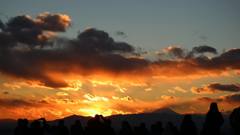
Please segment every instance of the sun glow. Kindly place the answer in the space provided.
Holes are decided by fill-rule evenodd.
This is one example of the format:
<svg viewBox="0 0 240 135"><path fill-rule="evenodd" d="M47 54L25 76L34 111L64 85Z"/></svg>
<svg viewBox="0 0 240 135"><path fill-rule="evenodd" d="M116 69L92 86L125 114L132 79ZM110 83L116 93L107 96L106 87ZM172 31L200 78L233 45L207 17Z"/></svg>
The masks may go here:
<svg viewBox="0 0 240 135"><path fill-rule="evenodd" d="M110 109L106 110L104 110L100 108L82 108L78 110L82 115L87 116L95 116L96 114L105 116L109 116L112 115L112 111Z"/></svg>

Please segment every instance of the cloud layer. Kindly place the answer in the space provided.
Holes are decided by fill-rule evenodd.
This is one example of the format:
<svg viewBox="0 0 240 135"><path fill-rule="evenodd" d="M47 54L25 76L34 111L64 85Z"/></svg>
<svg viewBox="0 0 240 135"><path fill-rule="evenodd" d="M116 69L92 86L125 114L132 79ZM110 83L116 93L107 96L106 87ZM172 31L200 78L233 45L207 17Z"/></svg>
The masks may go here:
<svg viewBox="0 0 240 135"><path fill-rule="evenodd" d="M206 94L218 92L222 91L229 92L240 92L240 85L238 84L224 84L216 83L212 83L207 85L206 86L197 88L193 87L192 90L192 92L198 94L202 94L206 93Z"/></svg>
<svg viewBox="0 0 240 135"><path fill-rule="evenodd" d="M51 14L46 12L46 13L39 14L36 18L33 18L27 15L17 16L12 18L5 23L1 23L1 28L0 26L1 31L0 36L1 48L6 47L6 48L13 47L20 43L24 44L27 46L32 47L36 45L43 45L47 43L49 39L51 39L55 34L55 32L64 32L70 26L71 20L69 16L64 14Z"/></svg>
<svg viewBox="0 0 240 135"><path fill-rule="evenodd" d="M60 14L43 13L34 18L27 15L13 17L5 23L0 23L0 72L6 75L23 79L37 81L42 85L55 88L68 87L69 85L64 78L69 74L73 74L81 76L96 75L122 76L147 77L184 77L216 75L230 71L240 69L240 49L237 48L228 50L218 55L217 50L214 48L206 45L194 47L190 52L180 47L170 47L163 50L160 54L157 60L152 61L146 58L131 45L125 42L120 42L116 41L107 33L101 30L92 28L84 30L75 38L58 37L58 32L65 32L71 24L71 19L68 15ZM212 54L211 58L208 54Z"/></svg>
<svg viewBox="0 0 240 135"><path fill-rule="evenodd" d="M198 98L198 100L202 101L211 102L217 102L222 103L235 104L239 105L240 101L240 94L238 93L234 94L233 94L222 96L217 98L213 98L205 97Z"/></svg>

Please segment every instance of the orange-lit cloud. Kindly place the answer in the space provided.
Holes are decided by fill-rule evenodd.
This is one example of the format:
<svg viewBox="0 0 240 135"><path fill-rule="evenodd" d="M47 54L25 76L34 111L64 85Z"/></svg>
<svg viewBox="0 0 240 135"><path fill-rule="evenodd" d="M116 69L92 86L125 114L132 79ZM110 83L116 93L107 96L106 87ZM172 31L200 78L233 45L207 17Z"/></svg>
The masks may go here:
<svg viewBox="0 0 240 135"><path fill-rule="evenodd" d="M48 119L54 119L64 117L68 115L75 114L88 116L92 116L96 114L108 115L119 114L139 113L146 112L165 107L174 103L179 99L171 96L162 96L159 100L146 102L146 101L135 99L129 96L111 96L107 97L94 95L88 93L81 96L75 97L64 92L57 92L55 96L49 96L42 99L18 99L0 98L0 106L1 104L0 110L9 113L1 114L0 118L10 118L27 117L32 119L34 118L38 118L42 116L46 117ZM12 112L19 112L15 114Z"/></svg>
<svg viewBox="0 0 240 135"><path fill-rule="evenodd" d="M0 41L2 45L0 48L0 71L4 74L28 80L40 82L44 86L56 88L63 88L67 87L71 84L67 80L62 78L74 74L85 77L93 75L102 75L112 77L139 78L166 77L170 78L183 77L198 77L223 74L233 70L239 70L240 66L239 63L240 49L237 48L228 50L218 55L215 48L208 46L201 46L193 47L192 51L187 51L180 47L172 47L165 48L157 60L152 61L145 58L131 45L125 42L117 42L107 33L103 31L91 28L79 33L78 37L72 39L55 37L55 39L47 38L57 32L63 32L70 26L71 22L70 17L64 14L58 14L42 13L35 18L35 19L25 15L14 17L4 24L0 33ZM44 41L39 40L39 37L45 37ZM209 53L211 53L212 57L208 57ZM48 34L48 36L44 36L44 34ZM163 55L168 57L164 58Z"/></svg>
<svg viewBox="0 0 240 135"><path fill-rule="evenodd" d="M205 97L201 99L197 95L187 91L192 87L186 82L196 79L210 78L211 76L218 77L224 75L230 76L234 73L239 74L240 66L240 48L233 48L220 53L215 48L206 45L193 47L190 51L179 46L170 46L158 52L155 59L149 59L145 52L140 51L130 44L125 42L115 41L107 32L92 28L87 29L78 34L76 38L59 37L57 32L65 32L71 24L71 19L68 15L60 14L43 13L34 18L26 15L14 17L1 25L0 32L0 71L3 82L0 87L4 89L1 93L3 96L0 100L0 111L8 113L1 114L0 118L9 118L24 117L35 118L39 116L43 116L51 119L63 117L71 114L90 115L94 115L98 113L105 115L118 114L137 113L150 111L164 107L172 107L181 112L197 112L202 111L203 106L207 107L207 102L214 101L218 101L223 104L234 103L238 103L238 95L229 95L222 97ZM218 91L239 92L239 84L228 84L212 83L199 88L192 88L192 92L197 93L214 93ZM184 82L189 88L179 84L178 81ZM193 106L200 100L199 106ZM9 77L9 81L3 80Z"/></svg>

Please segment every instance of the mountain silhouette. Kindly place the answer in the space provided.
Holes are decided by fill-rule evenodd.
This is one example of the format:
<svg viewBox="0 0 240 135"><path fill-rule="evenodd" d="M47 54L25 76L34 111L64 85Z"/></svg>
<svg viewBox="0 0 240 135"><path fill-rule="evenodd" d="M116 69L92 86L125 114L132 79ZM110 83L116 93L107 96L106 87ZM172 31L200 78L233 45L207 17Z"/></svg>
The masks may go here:
<svg viewBox="0 0 240 135"><path fill-rule="evenodd" d="M161 109L157 109L151 112L152 113L166 114L167 114L170 115L168 114L175 115L180 115L178 113L169 108L159 108Z"/></svg>
<svg viewBox="0 0 240 135"><path fill-rule="evenodd" d="M149 129L152 124L157 122L160 121L163 123L163 127L169 121L173 123L178 127L179 127L183 118L183 115L178 113L174 111L169 108L161 108L150 112L135 114L121 114L109 116L106 117L112 120L112 127L118 132L120 129L123 120L124 121L128 121L131 126L137 126L142 123L145 123L147 128ZM0 120L0 134L3 135L12 135L13 131L16 126L16 120L6 119L2 120ZM63 119L65 123L65 125L69 128L76 120L80 120L83 127L84 125L84 128L87 124L87 121L93 117L89 117L78 115L71 115L64 118ZM206 114L192 114L192 118L196 125L199 129L202 128L202 124L204 123L205 115ZM223 115L225 122L223 126L224 131L222 131L226 134L229 134L230 126L229 121L228 119L229 115ZM49 126L50 125L57 125L60 119L57 119L52 121L48 121ZM222 113L225 114L229 114L227 113Z"/></svg>

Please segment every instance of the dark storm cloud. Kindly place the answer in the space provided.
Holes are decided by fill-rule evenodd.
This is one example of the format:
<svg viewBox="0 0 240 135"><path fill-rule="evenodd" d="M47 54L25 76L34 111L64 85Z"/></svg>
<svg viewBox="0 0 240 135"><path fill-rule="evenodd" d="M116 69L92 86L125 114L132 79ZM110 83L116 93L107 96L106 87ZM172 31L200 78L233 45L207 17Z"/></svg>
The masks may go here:
<svg viewBox="0 0 240 135"><path fill-rule="evenodd" d="M231 49L221 54L220 56L212 58L211 61L211 65L210 65L211 67L209 68L217 68L217 65L219 69L222 69L227 70L227 68L234 69L239 69L240 67L240 62L239 64L240 58L240 49L238 48L234 48L236 49Z"/></svg>
<svg viewBox="0 0 240 135"><path fill-rule="evenodd" d="M105 52L133 52L134 50L134 48L130 45L126 43L122 42L115 42L106 32L92 28L90 29L88 29L78 35L78 39L74 41L73 42L74 47L78 48L85 51L100 52L104 53Z"/></svg>
<svg viewBox="0 0 240 135"><path fill-rule="evenodd" d="M168 47L163 50L168 54L173 57L180 58L184 58L186 54L185 53L184 49L180 47L172 46Z"/></svg>
<svg viewBox="0 0 240 135"><path fill-rule="evenodd" d="M192 51L194 53L210 53L217 54L217 50L215 48L205 45L201 46L198 46L193 48Z"/></svg>
<svg viewBox="0 0 240 135"><path fill-rule="evenodd" d="M54 49L33 49L29 51L9 50L2 50L3 53L0 53L0 61L1 63L0 68L1 72L5 73L22 78L33 80L39 80L44 85L52 87L66 87L67 85L64 81L51 78L46 74L50 71L63 72L71 72L72 68L76 67L80 74L87 74L95 69L99 69L116 73L120 73L124 71L137 69L143 67L148 63L144 60L133 58L126 58L119 54L114 53L126 52L130 52L134 49L126 43L118 43L107 37L106 39L102 39L103 37L98 37L93 34L94 36L79 37L79 39L71 40L67 41L65 46L61 50L60 48Z"/></svg>
<svg viewBox="0 0 240 135"><path fill-rule="evenodd" d="M203 56L205 52L206 53L209 53L217 55L215 54L217 54L217 50L214 48L210 46L204 45L200 45L202 46L197 46L192 48L192 51L189 52L186 57L188 58L195 57L195 55L198 55Z"/></svg>
<svg viewBox="0 0 240 135"><path fill-rule="evenodd" d="M210 58L204 55L187 57L180 59L161 59L152 63L153 67L154 66L156 71L161 72L161 75L170 76L181 76L198 75L202 76L206 75L215 74L220 74L227 71L234 70L239 70L240 68L240 62L239 64L240 58L240 49L231 49L219 55L211 58Z"/></svg>
<svg viewBox="0 0 240 135"><path fill-rule="evenodd" d="M217 83L213 83L209 85L208 84L208 88L213 89L220 91L224 91L235 92L239 92L240 90L240 85L234 84L223 84Z"/></svg>
<svg viewBox="0 0 240 135"><path fill-rule="evenodd" d="M171 57L179 59L177 58L179 58L183 59L182 58L186 59L191 58L195 58L199 57L200 58L205 56L204 53L208 53L217 54L217 50L214 48L210 46L204 45L202 46L193 47L191 51L188 51L180 47L174 46L170 46L164 49L163 52L160 53L160 57L162 55L169 55Z"/></svg>
<svg viewBox="0 0 240 135"><path fill-rule="evenodd" d="M222 65L224 64L231 65L236 68L239 68L240 67L239 63L240 57L240 49L238 48L234 48L236 49L231 49L223 53L218 57L217 56L214 60L216 61L217 64L217 62L222 64ZM236 62L238 63L235 63Z"/></svg>
<svg viewBox="0 0 240 135"><path fill-rule="evenodd" d="M240 49L231 49L219 55L216 55L211 58L205 56L205 52L209 52L215 54L217 53L216 49L208 46L202 46L194 47L190 53L194 52L194 56L188 57L189 52L179 47L168 47L166 51L168 55L171 55L177 59L160 59L155 61L151 61L136 54L137 49L125 42L117 42L104 31L92 28L79 33L77 37L72 39L68 38L58 37L56 32L64 32L70 25L70 20L69 16L61 14L56 14L44 13L37 16L35 19L26 15L14 17L5 23L3 23L2 31L0 31L0 72L5 74L24 79L29 80L39 81L42 85L55 88L66 87L69 85L60 77L55 77L50 73L59 73L66 74L71 73L84 76L94 74L98 71L110 74L115 76L118 75L149 76L165 76L172 77L176 76L207 75L212 72L216 74L231 70L240 70ZM195 53L200 54L202 55L195 55Z"/></svg>
<svg viewBox="0 0 240 135"><path fill-rule="evenodd" d="M240 103L240 94L238 93L235 94L227 95L220 97L216 98L204 97L199 98L196 100L207 102L216 102L231 103Z"/></svg>
<svg viewBox="0 0 240 135"><path fill-rule="evenodd" d="M240 85L238 84L224 84L216 83L213 83L209 84L203 87L196 88L192 88L192 92L198 94L209 93L207 94L212 93L223 91L228 92L240 92Z"/></svg>
<svg viewBox="0 0 240 135"><path fill-rule="evenodd" d="M240 67L240 63L236 62L240 60L240 49L231 49L223 53L219 56L213 57L214 58L209 58L205 56L201 56L191 59L196 64L200 67L204 69L221 70L227 70L228 68L233 69L239 69Z"/></svg>
<svg viewBox="0 0 240 135"><path fill-rule="evenodd" d="M7 50L3 50L0 54L0 71L3 73L20 78L31 80L36 80L40 81L43 85L51 87L65 87L68 85L63 81L54 80L46 75L45 67L48 61L54 58L51 58L51 55L57 56L53 54L54 52L49 53L48 51L44 50L37 50L25 51Z"/></svg>
<svg viewBox="0 0 240 135"><path fill-rule="evenodd" d="M36 29L40 29L40 33L36 32L37 34L33 36L36 37L43 32L42 30L60 31L64 31L67 27L69 23L64 21L64 19L61 20L59 14L54 15L50 14L40 14L35 20L28 16L18 16L11 19L6 23L7 27L0 34L0 39L1 43L0 50L0 70L2 73L29 80L37 80L43 85L56 88L65 87L69 85L62 79L55 78L49 76L48 72L72 72L72 68L76 69L76 73L85 75L90 73L94 70L100 70L118 74L130 70L134 70L146 66L149 62L136 58L127 58L123 56L126 53L133 54L135 48L124 42L116 42L106 32L92 28L84 31L79 34L77 38L73 39L56 38L55 40L47 40L48 43L42 41L43 47L39 48L28 48L31 44L35 44L36 39L32 37L32 31ZM45 46L50 43L53 46ZM65 14L62 18L67 17ZM15 36L17 32L19 35ZM30 31L29 33L25 31Z"/></svg>
<svg viewBox="0 0 240 135"><path fill-rule="evenodd" d="M218 100L223 101L231 103L240 103L240 94L231 94L233 95L228 95L224 97L221 99Z"/></svg>
<svg viewBox="0 0 240 135"><path fill-rule="evenodd" d="M46 42L51 38L52 38L55 32L64 32L70 25L71 21L69 16L62 14L57 14L44 13L40 14L35 18L25 15L13 17L4 24L5 23L0 23L0 27L2 31L0 35L1 43L4 42L4 46L11 45L15 45L18 43L23 43L27 45L33 46L34 45L42 45ZM7 40L10 39L12 40Z"/></svg>

